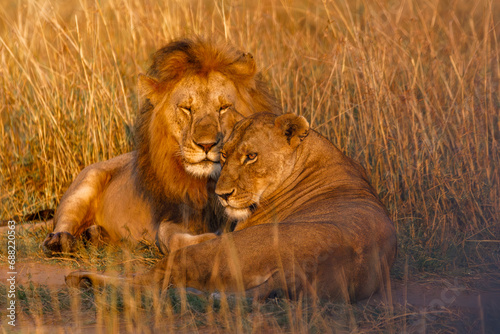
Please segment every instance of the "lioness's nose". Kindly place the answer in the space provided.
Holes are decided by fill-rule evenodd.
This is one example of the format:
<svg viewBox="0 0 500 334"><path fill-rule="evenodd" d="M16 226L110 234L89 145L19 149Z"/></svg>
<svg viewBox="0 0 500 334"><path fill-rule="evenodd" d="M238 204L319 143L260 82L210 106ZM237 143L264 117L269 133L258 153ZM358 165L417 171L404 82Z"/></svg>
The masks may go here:
<svg viewBox="0 0 500 334"><path fill-rule="evenodd" d="M205 153L208 153L213 147L217 145L218 142L205 142L201 143L195 142L195 144L203 149Z"/></svg>
<svg viewBox="0 0 500 334"><path fill-rule="evenodd" d="M234 189L230 192L218 192L216 189L216 193L218 196L226 201L228 200L229 196L230 196L234 193Z"/></svg>

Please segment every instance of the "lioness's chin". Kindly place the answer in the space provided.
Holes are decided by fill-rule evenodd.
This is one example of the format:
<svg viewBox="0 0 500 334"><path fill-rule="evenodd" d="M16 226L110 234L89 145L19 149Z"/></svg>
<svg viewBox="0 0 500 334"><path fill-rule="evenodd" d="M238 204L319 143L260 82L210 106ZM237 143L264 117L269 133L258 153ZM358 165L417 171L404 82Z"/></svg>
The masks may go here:
<svg viewBox="0 0 500 334"><path fill-rule="evenodd" d="M226 214L231 218L240 221L247 219L251 214L252 213L250 209L251 208L248 208L240 209L227 206L225 209Z"/></svg>
<svg viewBox="0 0 500 334"><path fill-rule="evenodd" d="M221 169L220 163L209 161L203 161L199 163L190 163L184 162L184 166L187 172L192 175L198 177L207 177L216 178L219 176Z"/></svg>

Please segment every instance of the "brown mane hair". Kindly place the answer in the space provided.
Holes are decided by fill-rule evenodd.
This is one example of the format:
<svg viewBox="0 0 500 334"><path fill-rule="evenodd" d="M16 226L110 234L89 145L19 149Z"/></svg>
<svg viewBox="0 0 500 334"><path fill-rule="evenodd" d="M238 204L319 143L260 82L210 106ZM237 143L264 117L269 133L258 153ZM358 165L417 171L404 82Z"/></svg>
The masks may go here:
<svg viewBox="0 0 500 334"><path fill-rule="evenodd" d="M137 118L135 133L136 147L133 172L137 190L152 204L154 220L159 223L166 215L179 210L172 210L172 206L184 203L198 209L205 207L208 199L207 187L215 187L215 181L207 178L195 177L186 173L180 155L180 149L172 135L168 130L168 121L163 117L155 117L153 122L154 107L150 101L146 99ZM250 110L257 112L281 109L268 91L259 74L251 55L234 49L226 44L212 42L198 37L192 39L177 40L168 44L153 54L151 66L147 72L148 76L157 80L157 87L161 94L166 94L183 78L191 75L206 76L211 72L216 71L228 77L235 85L240 97ZM250 96L250 101L244 99Z"/></svg>

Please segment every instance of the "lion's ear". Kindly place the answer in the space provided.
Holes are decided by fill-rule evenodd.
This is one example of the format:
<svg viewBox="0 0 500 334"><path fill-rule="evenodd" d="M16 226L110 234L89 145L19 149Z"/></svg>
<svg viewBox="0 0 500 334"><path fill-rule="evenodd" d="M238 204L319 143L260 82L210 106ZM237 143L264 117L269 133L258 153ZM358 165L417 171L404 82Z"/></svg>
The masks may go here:
<svg viewBox="0 0 500 334"><path fill-rule="evenodd" d="M308 121L304 117L296 115L292 113L287 113L276 118L275 122L275 126L286 137L289 144L294 148L298 146L307 136L309 132L310 127Z"/></svg>
<svg viewBox="0 0 500 334"><path fill-rule="evenodd" d="M158 99L159 84L157 80L153 78L143 74L139 74L138 80L139 94L144 98L146 98L150 100L153 105L155 105L159 102Z"/></svg>
<svg viewBox="0 0 500 334"><path fill-rule="evenodd" d="M220 120L223 137L223 142L225 143L231 134L233 130L235 124L241 120L245 117L239 113L235 110L231 109L221 115Z"/></svg>
<svg viewBox="0 0 500 334"><path fill-rule="evenodd" d="M239 76L250 78L253 78L257 72L257 67L254 59L251 53L242 53L242 55L231 65L231 69L233 73Z"/></svg>

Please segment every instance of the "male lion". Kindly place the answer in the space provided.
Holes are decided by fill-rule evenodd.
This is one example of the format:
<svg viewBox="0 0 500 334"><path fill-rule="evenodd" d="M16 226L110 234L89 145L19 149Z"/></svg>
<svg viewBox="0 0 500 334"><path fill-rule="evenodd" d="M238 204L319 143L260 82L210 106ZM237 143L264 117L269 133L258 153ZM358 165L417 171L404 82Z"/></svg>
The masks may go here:
<svg viewBox="0 0 500 334"><path fill-rule="evenodd" d="M43 241L43 248L49 255L55 252L72 252L75 236L84 233L104 235L112 242L126 239L134 244L140 241L154 242L155 238L161 250L167 252L171 236L178 232L198 234L217 231L223 223L223 214L217 213L218 202L214 192L215 183L220 171L219 153L224 133L231 128L227 124L234 124L233 119L277 107L275 102L264 86L256 69L256 64L250 54L234 50L226 45L219 45L199 39L185 39L171 42L153 55L153 62L146 75L139 75L139 90L146 100L138 115L136 125L136 150L107 161L99 162L87 167L80 173L64 195L54 217L54 231Z"/></svg>
<svg viewBox="0 0 500 334"><path fill-rule="evenodd" d="M228 215L239 220L235 231L176 251L149 272L126 280L136 284L171 282L175 285L204 290L223 289L231 291L245 291L262 298L280 289L293 298L301 294L335 300L353 300L366 298L376 291L384 281L396 255L396 236L392 221L369 183L362 167L346 156L326 139L310 128L305 118L291 114L279 116L261 113L243 120L237 124L221 152L223 166L216 190ZM66 277L69 285L80 284L82 279L98 283L123 280L85 272L75 272Z"/></svg>

